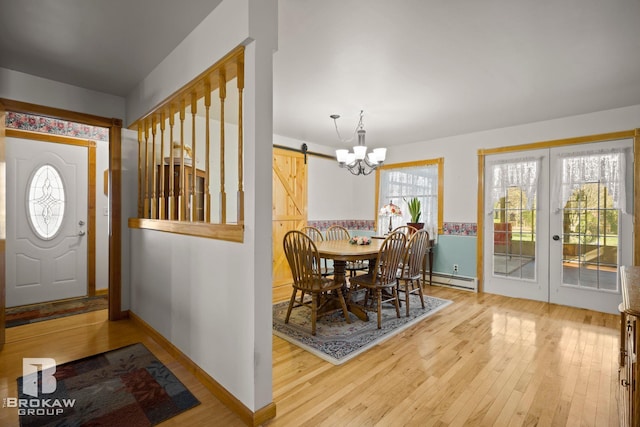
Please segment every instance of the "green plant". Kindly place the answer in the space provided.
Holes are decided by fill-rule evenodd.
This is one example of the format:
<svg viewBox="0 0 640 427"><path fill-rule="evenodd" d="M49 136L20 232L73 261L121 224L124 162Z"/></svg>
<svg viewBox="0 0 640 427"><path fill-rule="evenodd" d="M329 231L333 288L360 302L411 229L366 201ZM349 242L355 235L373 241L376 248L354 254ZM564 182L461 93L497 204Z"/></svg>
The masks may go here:
<svg viewBox="0 0 640 427"><path fill-rule="evenodd" d="M403 199L407 204L412 223L418 223L420 219L421 215L421 202L417 197L413 197L408 202L405 197Z"/></svg>

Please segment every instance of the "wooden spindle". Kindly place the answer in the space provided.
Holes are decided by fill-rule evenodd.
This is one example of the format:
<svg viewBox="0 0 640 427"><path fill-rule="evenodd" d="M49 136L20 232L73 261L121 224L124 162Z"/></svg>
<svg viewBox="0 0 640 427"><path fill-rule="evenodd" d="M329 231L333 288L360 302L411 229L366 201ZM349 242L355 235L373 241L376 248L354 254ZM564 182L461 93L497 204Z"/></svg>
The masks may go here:
<svg viewBox="0 0 640 427"><path fill-rule="evenodd" d="M175 111L172 104L169 107L169 145L170 143L169 156L168 178L169 184L169 204L168 202L169 209L168 216L169 220L176 220L176 198L174 186L175 176L175 160L173 154L173 133L175 121Z"/></svg>
<svg viewBox="0 0 640 427"><path fill-rule="evenodd" d="M151 175L152 173L151 200L151 219L158 219L157 212L157 202L158 204L157 195L157 170L156 159L157 161L156 152L156 119L155 114L151 120L152 146Z"/></svg>
<svg viewBox="0 0 640 427"><path fill-rule="evenodd" d="M165 124L166 116L164 111L162 111L160 117L160 129L161 133L159 169L159 219L167 219L166 213L165 198L166 187L165 172L166 168L164 164L165 148Z"/></svg>
<svg viewBox="0 0 640 427"><path fill-rule="evenodd" d="M237 165L238 171L237 211L237 220L238 224L244 224L244 201L243 178L243 100L244 78L244 71L243 56L237 60L237 77L238 99L238 161Z"/></svg>
<svg viewBox="0 0 640 427"><path fill-rule="evenodd" d="M187 220L186 209L186 204L187 202L185 196L186 182L184 156L184 131L185 109L185 102L183 98L180 103L180 143L180 158L179 181L179 193L178 197L179 213L178 220L183 221Z"/></svg>
<svg viewBox="0 0 640 427"><path fill-rule="evenodd" d="M210 116L211 94L210 82L206 81L204 89L205 120L206 125L205 134L205 171L204 194L204 218L207 223L211 223L211 209L210 205L211 201L210 196L209 180L210 168Z"/></svg>
<svg viewBox="0 0 640 427"><path fill-rule="evenodd" d="M220 201L220 224L226 224L226 203L225 180L225 109L226 87L226 80L224 72L222 70L219 74L219 81L220 113L220 195L219 193Z"/></svg>
<svg viewBox="0 0 640 427"><path fill-rule="evenodd" d="M143 218L149 218L149 182L148 165L149 161L148 154L149 123L145 121L144 137L144 141L145 145L144 150L143 177L144 176L144 211Z"/></svg>
<svg viewBox="0 0 640 427"><path fill-rule="evenodd" d="M138 125L138 217L143 219L143 182L142 165L143 161L142 156L143 152L142 148L143 140L143 126L141 122Z"/></svg>
<svg viewBox="0 0 640 427"><path fill-rule="evenodd" d="M197 173L196 154L197 150L196 143L196 125L197 103L197 95L195 91L191 95L192 130L192 143L191 147L192 151L192 155L191 182L190 181L191 188L190 195L191 217L191 221L195 222L199 220L198 216L197 189Z"/></svg>

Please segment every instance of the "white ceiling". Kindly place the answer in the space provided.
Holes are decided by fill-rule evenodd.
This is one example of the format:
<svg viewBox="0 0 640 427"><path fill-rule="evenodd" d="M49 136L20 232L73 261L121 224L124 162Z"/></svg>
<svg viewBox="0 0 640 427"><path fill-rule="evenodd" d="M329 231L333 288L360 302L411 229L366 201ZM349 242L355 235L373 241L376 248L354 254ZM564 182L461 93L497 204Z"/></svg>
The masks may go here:
<svg viewBox="0 0 640 427"><path fill-rule="evenodd" d="M339 146L329 114L341 114L338 124L344 136L355 128L360 109L365 111L364 122L369 146L387 146L640 104L640 0L322 0L279 0L279 49L274 56L274 132L308 142ZM221 1L217 0L60 0L18 1L0 0L0 66L124 97L152 69Z"/></svg>

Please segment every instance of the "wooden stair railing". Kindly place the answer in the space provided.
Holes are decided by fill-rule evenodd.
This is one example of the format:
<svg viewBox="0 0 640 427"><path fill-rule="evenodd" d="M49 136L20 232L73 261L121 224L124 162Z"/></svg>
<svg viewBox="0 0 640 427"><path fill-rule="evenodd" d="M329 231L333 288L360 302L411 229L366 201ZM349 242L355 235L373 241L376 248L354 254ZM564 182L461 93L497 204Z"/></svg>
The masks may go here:
<svg viewBox="0 0 640 427"><path fill-rule="evenodd" d="M138 218L131 218L128 226L241 242L243 238L244 206L243 173L243 131L244 47L239 47L226 56L164 101L150 113L134 122L130 127L138 130ZM236 200L228 200L227 190L237 173ZM225 118L228 106L237 107L237 120L233 123ZM219 110L214 109L215 118L211 118L212 96L216 91L219 99ZM236 145L227 140L227 135L236 131L238 136ZM218 197L211 197L211 183L219 185ZM215 140L214 129L216 119L219 121L219 138ZM174 140L176 118L179 122L179 136ZM236 90L229 91L227 86L235 81ZM191 127L186 124L188 111L191 116ZM238 161L230 161L231 156Z"/></svg>

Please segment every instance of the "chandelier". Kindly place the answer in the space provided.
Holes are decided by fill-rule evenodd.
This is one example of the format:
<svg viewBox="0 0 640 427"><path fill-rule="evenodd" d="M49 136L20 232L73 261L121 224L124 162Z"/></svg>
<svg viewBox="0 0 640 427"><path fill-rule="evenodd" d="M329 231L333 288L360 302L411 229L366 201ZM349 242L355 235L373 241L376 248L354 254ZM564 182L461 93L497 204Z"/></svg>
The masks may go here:
<svg viewBox="0 0 640 427"><path fill-rule="evenodd" d="M339 166L343 168L347 168L353 175L368 175L379 166L384 163L386 156L386 148L376 148L367 154L367 148L365 144L365 132L363 124L363 110L361 110L359 121L352 137L347 140L342 139L337 124L337 119L341 117L336 114L329 115L334 121L335 128L339 140L344 143L350 143L357 134L358 144L353 147L353 153L346 149L340 149L336 150L336 156Z"/></svg>

